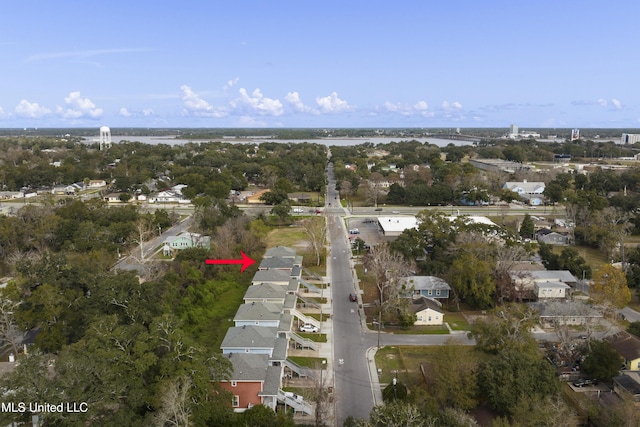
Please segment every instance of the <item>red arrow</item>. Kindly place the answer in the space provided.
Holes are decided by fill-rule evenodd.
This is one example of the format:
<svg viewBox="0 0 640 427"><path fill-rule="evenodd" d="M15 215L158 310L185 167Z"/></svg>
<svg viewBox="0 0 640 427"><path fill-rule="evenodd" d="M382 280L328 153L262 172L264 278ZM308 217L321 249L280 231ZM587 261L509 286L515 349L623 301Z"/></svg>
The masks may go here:
<svg viewBox="0 0 640 427"><path fill-rule="evenodd" d="M256 261L247 256L242 250L240 252L242 259L238 260L230 259L226 260L222 260L210 259L205 260L205 263L209 265L216 265L237 264L242 264L241 272L244 272L246 268L247 268L256 262Z"/></svg>

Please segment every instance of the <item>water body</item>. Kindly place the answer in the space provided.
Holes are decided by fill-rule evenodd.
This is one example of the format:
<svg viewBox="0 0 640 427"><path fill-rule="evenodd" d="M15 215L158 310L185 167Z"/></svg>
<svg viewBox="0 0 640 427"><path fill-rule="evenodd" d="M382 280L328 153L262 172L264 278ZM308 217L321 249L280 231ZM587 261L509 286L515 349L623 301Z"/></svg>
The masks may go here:
<svg viewBox="0 0 640 427"><path fill-rule="evenodd" d="M366 143L379 144L387 144L395 142L415 140L422 143L427 143L443 147L452 144L456 146L464 146L474 144L470 141L465 141L434 138L392 138L386 137L364 138L348 138L344 139L336 138L329 138L305 140L287 140L259 138L242 139L228 138L205 140L194 140L182 139L171 137L146 136L126 137L121 137L117 136L112 136L113 143L119 143L124 141L135 142L139 142L147 144L155 144L182 145L189 143L207 143L212 141L242 144L259 144L264 142L277 143L302 143L306 142L310 143L321 144L328 146L353 146ZM93 140L86 140L88 141L97 142Z"/></svg>

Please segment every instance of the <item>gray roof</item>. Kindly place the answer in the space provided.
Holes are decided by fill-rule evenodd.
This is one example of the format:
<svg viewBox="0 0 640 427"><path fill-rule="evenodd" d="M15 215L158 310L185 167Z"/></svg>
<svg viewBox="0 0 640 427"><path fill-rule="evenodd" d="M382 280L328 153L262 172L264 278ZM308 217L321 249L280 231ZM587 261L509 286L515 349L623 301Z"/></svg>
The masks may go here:
<svg viewBox="0 0 640 427"><path fill-rule="evenodd" d="M240 327L229 327L221 345L221 349L232 347L249 348L274 348L277 332L277 328L273 327L251 326L244 326Z"/></svg>
<svg viewBox="0 0 640 427"><path fill-rule="evenodd" d="M263 386L263 390L257 394L260 396L277 396L278 392L281 387L281 383L283 370L283 365L278 366L268 366L266 370L266 374L265 379Z"/></svg>
<svg viewBox="0 0 640 427"><path fill-rule="evenodd" d="M534 281L538 281L542 282L547 281L558 281L566 283L576 283L578 280L569 270L545 270L541 271L523 270L519 270L517 271L513 270L509 272L512 279L527 279L529 278Z"/></svg>
<svg viewBox="0 0 640 427"><path fill-rule="evenodd" d="M291 310L295 308L296 303L297 299L297 296L293 294L287 294L286 298L285 296L285 301L283 305L283 309L287 310Z"/></svg>
<svg viewBox="0 0 640 427"><path fill-rule="evenodd" d="M284 300L287 294L287 286L279 285L271 283L261 283L259 284L250 286L245 293L244 299L264 299L271 300L278 299Z"/></svg>
<svg viewBox="0 0 640 427"><path fill-rule="evenodd" d="M256 283L281 282L288 282L291 277L291 273L283 270L271 270L258 270L253 277L252 282Z"/></svg>
<svg viewBox="0 0 640 427"><path fill-rule="evenodd" d="M281 316L279 325L278 326L278 333L283 332L281 333L286 333L290 332L292 327L293 321L293 316L289 313L283 313Z"/></svg>
<svg viewBox="0 0 640 427"><path fill-rule="evenodd" d="M603 317L602 314L593 309L589 306L581 302L575 301L553 301L537 305L541 318L573 317L580 317L599 318Z"/></svg>
<svg viewBox="0 0 640 427"><path fill-rule="evenodd" d="M273 256L275 257L264 258L259 265L259 269L261 270L273 268L278 269L289 269L289 270L293 268L295 264L295 260L292 258L285 258L277 256Z"/></svg>
<svg viewBox="0 0 640 427"><path fill-rule="evenodd" d="M413 287L414 290L451 290L450 286L442 279L435 276L409 276L405 278L407 288Z"/></svg>
<svg viewBox="0 0 640 427"><path fill-rule="evenodd" d="M276 338L271 358L271 360L279 361L283 361L287 359L289 340L286 338Z"/></svg>
<svg viewBox="0 0 640 427"><path fill-rule="evenodd" d="M265 253L264 258L275 257L295 258L296 254L296 250L294 248L282 246L272 248L268 249Z"/></svg>
<svg viewBox="0 0 640 427"><path fill-rule="evenodd" d="M269 356L265 354L235 353L230 353L228 357L233 366L233 371L230 379L236 381L264 381L267 374L267 367Z"/></svg>
<svg viewBox="0 0 640 427"><path fill-rule="evenodd" d="M298 291L300 287L300 282L299 278L291 278L289 281L288 288L288 292L298 292Z"/></svg>
<svg viewBox="0 0 640 427"><path fill-rule="evenodd" d="M267 303L259 302L253 302L240 305L233 320L236 321L249 321L272 320L279 320L282 312L282 304Z"/></svg>
<svg viewBox="0 0 640 427"><path fill-rule="evenodd" d="M541 282L536 282L534 287L541 288L562 289L568 289L571 287L570 286L562 282L552 281L545 281Z"/></svg>

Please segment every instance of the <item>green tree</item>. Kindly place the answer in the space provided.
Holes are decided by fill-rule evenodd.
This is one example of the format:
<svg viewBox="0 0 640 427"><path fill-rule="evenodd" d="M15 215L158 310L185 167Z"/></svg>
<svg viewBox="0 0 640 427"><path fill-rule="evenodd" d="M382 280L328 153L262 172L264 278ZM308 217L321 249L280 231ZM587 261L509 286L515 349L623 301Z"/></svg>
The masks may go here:
<svg viewBox="0 0 640 427"><path fill-rule="evenodd" d="M493 298L496 288L492 265L487 261L480 259L474 253L466 252L453 261L448 276L448 282L458 297L473 307L483 309L490 307L493 302Z"/></svg>
<svg viewBox="0 0 640 427"><path fill-rule="evenodd" d="M533 235L535 230L535 226L533 221L530 215L527 213L524 217L521 224L519 231L519 235L524 238L533 238Z"/></svg>
<svg viewBox="0 0 640 427"><path fill-rule="evenodd" d="M614 376L618 375L623 359L611 345L606 341L595 340L590 342L586 357L582 365L583 371L589 375L603 381L608 381Z"/></svg>
<svg viewBox="0 0 640 427"><path fill-rule="evenodd" d="M559 391L559 383L554 368L536 352L521 352L514 348L501 352L493 359L480 365L478 376L478 380L480 392L487 400L488 406L502 414L512 415L520 403L535 396L542 398L553 395Z"/></svg>
<svg viewBox="0 0 640 427"><path fill-rule="evenodd" d="M636 321L630 323L626 331L638 337L640 337L640 321Z"/></svg>
<svg viewBox="0 0 640 427"><path fill-rule="evenodd" d="M432 392L440 407L451 407L465 410L469 410L476 406L478 389L477 376L477 362L470 347L461 345L454 340L447 340L445 345L437 347L432 360Z"/></svg>

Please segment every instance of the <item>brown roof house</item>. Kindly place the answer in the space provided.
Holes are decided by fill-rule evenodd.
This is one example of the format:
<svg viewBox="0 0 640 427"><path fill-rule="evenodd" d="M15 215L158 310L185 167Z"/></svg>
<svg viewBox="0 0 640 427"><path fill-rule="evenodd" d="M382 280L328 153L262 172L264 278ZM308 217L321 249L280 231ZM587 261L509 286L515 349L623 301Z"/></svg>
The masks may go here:
<svg viewBox="0 0 640 427"><path fill-rule="evenodd" d="M640 371L640 338L625 331L621 331L617 333L604 338L625 360L625 366L627 370L634 371Z"/></svg>

